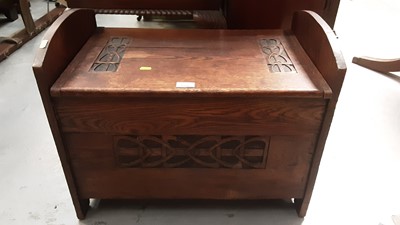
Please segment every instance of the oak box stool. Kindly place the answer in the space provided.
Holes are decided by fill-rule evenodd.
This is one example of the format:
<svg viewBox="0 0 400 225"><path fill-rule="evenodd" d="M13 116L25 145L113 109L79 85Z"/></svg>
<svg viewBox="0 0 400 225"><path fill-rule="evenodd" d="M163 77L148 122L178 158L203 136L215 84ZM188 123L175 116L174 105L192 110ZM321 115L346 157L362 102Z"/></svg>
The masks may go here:
<svg viewBox="0 0 400 225"><path fill-rule="evenodd" d="M85 216L90 198L107 199L294 199L299 216L305 216L311 196L323 150L345 74L346 69L342 55L336 46L336 37L328 25L315 12L301 11L294 14L291 30L189 30L104 28L97 27L93 10L72 9L66 11L52 26L44 37L33 66L35 75L68 184L77 215L82 220Z"/></svg>

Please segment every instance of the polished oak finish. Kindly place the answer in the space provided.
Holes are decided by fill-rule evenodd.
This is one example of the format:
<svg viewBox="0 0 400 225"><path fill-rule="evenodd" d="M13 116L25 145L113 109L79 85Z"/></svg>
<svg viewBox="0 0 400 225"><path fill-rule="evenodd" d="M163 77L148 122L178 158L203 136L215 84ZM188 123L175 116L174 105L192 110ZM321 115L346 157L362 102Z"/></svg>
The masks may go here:
<svg viewBox="0 0 400 225"><path fill-rule="evenodd" d="M329 26L315 13L308 11L297 12L293 18L292 28L287 30L173 30L107 28L97 28L93 11L72 9L67 11L50 29L44 38L49 44L38 52L33 68L67 180L78 217L84 219L90 198L111 199L259 199L294 198L300 218L305 216L318 170L319 164L346 70L342 56L335 43L335 36Z"/></svg>
<svg viewBox="0 0 400 225"><path fill-rule="evenodd" d="M70 163L70 156L66 149L54 109L52 100L49 94L49 90L62 72L80 50L89 37L92 35L96 28L96 24L93 11L88 10L70 10L61 15L57 21L50 27L48 32L43 36L43 41L47 42L46 47L37 52L33 66L33 69L45 110L61 162L78 218L84 218L89 206L89 199L81 198L76 185L76 173L73 172ZM78 32L81 35L73 35ZM77 26L78 23L82 26Z"/></svg>

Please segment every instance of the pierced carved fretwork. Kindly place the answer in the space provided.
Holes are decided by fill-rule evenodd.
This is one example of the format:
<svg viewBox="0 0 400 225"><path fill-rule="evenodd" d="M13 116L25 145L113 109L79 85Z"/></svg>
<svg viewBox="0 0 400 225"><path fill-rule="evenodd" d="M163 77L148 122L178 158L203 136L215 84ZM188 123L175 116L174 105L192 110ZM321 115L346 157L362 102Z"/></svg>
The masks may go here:
<svg viewBox="0 0 400 225"><path fill-rule="evenodd" d="M261 48L266 58L270 72L274 73L289 72L297 72L295 67L293 63L287 53L284 47L280 41L276 39L261 39L259 42Z"/></svg>
<svg viewBox="0 0 400 225"><path fill-rule="evenodd" d="M116 156L117 165L121 167L146 168L221 168L244 169L264 169L266 166L269 144L269 137L249 136L152 136L118 136L114 138L114 148Z"/></svg>
<svg viewBox="0 0 400 225"><path fill-rule="evenodd" d="M107 43L106 45L96 59L91 68L92 71L101 72L115 72L118 68L126 49L130 42L130 38L124 37L112 37Z"/></svg>

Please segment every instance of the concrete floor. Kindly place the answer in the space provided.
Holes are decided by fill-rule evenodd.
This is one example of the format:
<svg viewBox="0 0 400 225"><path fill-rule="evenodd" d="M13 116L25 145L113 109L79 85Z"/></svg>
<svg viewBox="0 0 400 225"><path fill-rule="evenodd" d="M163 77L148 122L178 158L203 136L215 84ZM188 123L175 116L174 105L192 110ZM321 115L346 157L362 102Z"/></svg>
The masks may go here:
<svg viewBox="0 0 400 225"><path fill-rule="evenodd" d="M391 215L400 214L400 78L398 75L384 75L367 70L351 63L352 56L367 55L386 58L400 57L400 31L398 27L400 20L400 2L396 0L342 0L335 29L339 37L348 67L348 71L326 146L313 196L306 219L299 219L293 209L284 204L274 207L257 203L189 203L177 202L170 204L163 203L137 204L92 203L97 209L90 211L86 220L80 221L76 218L66 184L31 68L33 58L41 40L41 34L0 64L0 224L14 225L19 224L73 225L150 224L233 224L310 225L350 224L361 225L393 225ZM99 17L100 25L112 25L117 22L125 26L142 26L131 19L121 16L110 20ZM32 1L34 14L36 18L46 11L46 3L41 0ZM9 34L20 21L9 24L0 23L0 35Z"/></svg>

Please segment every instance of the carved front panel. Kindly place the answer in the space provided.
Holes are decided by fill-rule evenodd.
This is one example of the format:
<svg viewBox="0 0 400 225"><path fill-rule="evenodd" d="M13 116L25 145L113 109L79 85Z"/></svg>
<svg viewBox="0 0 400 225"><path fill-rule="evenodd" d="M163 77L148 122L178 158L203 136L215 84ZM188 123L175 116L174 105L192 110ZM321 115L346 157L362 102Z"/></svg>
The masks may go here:
<svg viewBox="0 0 400 225"><path fill-rule="evenodd" d="M114 148L116 156L117 165L121 167L132 167L157 168L161 167L170 168L221 168L244 169L261 169L265 168L268 154L269 142L269 137L253 136L186 136L118 136L114 138Z"/></svg>
<svg viewBox="0 0 400 225"><path fill-rule="evenodd" d="M263 53L264 53L270 72L274 73L287 72L297 72L295 67L293 63L287 53L283 45L279 40L275 39L261 39L259 42L261 48Z"/></svg>
<svg viewBox="0 0 400 225"><path fill-rule="evenodd" d="M112 37L107 43L101 52L96 59L91 68L91 71L102 72L113 72L117 71L119 65L125 52L126 48L129 44L130 42L130 38L124 37Z"/></svg>

